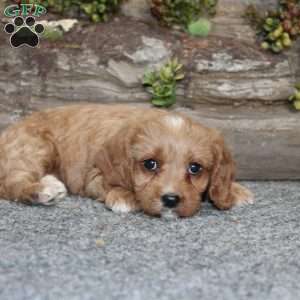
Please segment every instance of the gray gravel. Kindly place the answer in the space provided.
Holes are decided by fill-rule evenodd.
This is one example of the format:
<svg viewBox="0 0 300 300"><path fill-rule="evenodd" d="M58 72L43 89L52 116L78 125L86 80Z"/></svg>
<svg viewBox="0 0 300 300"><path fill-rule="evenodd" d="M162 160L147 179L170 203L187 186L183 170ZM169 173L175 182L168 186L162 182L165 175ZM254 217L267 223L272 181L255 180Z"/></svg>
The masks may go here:
<svg viewBox="0 0 300 300"><path fill-rule="evenodd" d="M199 216L188 219L168 220L147 217L141 214L118 215L106 210L102 204L87 199L69 198L52 208L26 206L0 200L0 299L60 299L124 299L128 300L173 299L177 300L202 299L265 299L299 299L300 295L300 182L267 182L265 183L246 183L256 194L256 204L224 212L216 210L207 203Z"/></svg>

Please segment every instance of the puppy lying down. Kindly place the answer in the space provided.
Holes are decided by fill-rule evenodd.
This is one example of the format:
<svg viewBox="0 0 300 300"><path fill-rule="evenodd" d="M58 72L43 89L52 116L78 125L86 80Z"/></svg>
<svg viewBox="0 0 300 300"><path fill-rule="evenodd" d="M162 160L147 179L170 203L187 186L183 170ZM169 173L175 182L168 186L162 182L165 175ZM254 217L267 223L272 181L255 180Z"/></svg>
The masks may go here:
<svg viewBox="0 0 300 300"><path fill-rule="evenodd" d="M0 198L34 204L50 205L65 197L67 192L103 201L111 210L118 212L128 212L141 210L150 215L161 216L168 210L181 217L189 217L198 212L201 206L201 200L206 193L217 208L228 209L236 205L253 202L253 197L250 191L234 181L235 168L234 163L221 135L215 130L203 126L182 115L154 109L147 109L118 105L77 105L58 108L36 113L5 130L0 137Z"/></svg>

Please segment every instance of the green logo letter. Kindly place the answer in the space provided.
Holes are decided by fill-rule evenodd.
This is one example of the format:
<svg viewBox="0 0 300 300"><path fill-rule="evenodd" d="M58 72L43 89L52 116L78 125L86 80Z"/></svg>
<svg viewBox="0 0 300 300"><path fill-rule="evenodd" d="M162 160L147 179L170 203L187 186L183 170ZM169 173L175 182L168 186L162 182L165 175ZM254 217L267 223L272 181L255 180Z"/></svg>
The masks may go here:
<svg viewBox="0 0 300 300"><path fill-rule="evenodd" d="M15 17L19 15L20 15L20 10L18 6L19 5L11 5L7 7L6 8L4 12L4 15L7 17Z"/></svg>
<svg viewBox="0 0 300 300"><path fill-rule="evenodd" d="M29 14L32 10L33 5L31 4L21 4L22 10L22 15L24 16L28 16Z"/></svg>
<svg viewBox="0 0 300 300"><path fill-rule="evenodd" d="M39 5L35 5L36 8L34 13L33 14L34 16L39 17L44 14L46 14L47 11L46 8L42 7L44 6Z"/></svg>

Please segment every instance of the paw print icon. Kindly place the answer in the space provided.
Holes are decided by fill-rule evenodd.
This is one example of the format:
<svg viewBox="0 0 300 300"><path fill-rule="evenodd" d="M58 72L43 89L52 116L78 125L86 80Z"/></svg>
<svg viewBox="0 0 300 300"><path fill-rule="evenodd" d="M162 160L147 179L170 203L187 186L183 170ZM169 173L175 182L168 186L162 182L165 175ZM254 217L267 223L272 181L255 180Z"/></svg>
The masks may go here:
<svg viewBox="0 0 300 300"><path fill-rule="evenodd" d="M25 20L20 15L14 19L13 23L7 23L4 28L4 30L6 33L11 35L10 40L11 46L17 48L24 45L31 47L37 47L39 43L39 36L43 33L45 29L42 24L36 24L35 18L29 15Z"/></svg>

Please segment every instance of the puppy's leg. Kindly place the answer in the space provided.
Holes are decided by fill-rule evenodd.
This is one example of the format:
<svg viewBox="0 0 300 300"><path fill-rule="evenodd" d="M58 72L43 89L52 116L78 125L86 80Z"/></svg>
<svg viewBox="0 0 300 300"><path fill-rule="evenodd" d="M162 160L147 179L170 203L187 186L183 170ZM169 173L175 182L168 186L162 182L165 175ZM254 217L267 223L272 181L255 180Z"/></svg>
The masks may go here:
<svg viewBox="0 0 300 300"><path fill-rule="evenodd" d="M6 180L6 183L4 187L2 187L2 194L0 191L0 197L8 200L12 200L30 204L35 204L50 205L55 204L56 201L60 200L66 196L67 192L66 188L62 182L61 182L52 175L43 176L39 182L36 177L30 171L26 172L19 172L13 172L8 176L12 176Z"/></svg>
<svg viewBox="0 0 300 300"><path fill-rule="evenodd" d="M115 212L119 212L124 213L141 210L135 199L134 193L126 190L120 187L116 187L112 188L106 184L101 172L98 168L93 168L87 175L85 187L85 191L83 196L89 197L93 199L97 199L98 201L105 202L106 206L111 209Z"/></svg>
<svg viewBox="0 0 300 300"><path fill-rule="evenodd" d="M98 200L99 201L104 202L107 193L105 188L104 187L104 180L102 175L99 169L97 168L93 168L92 170L88 172L85 182L85 189L83 194L81 195L83 196Z"/></svg>
<svg viewBox="0 0 300 300"><path fill-rule="evenodd" d="M248 189L240 184L235 182L233 182L231 186L231 193L233 200L233 206L241 206L254 203L254 196L252 192Z"/></svg>
<svg viewBox="0 0 300 300"><path fill-rule="evenodd" d="M2 194L0 194L0 197L8 200L12 200L30 204L52 205L56 202L64 198L67 194L67 190L64 184L58 180L55 176L51 175L47 175L43 177L38 181L36 177L30 171L24 172L17 171L9 174L10 178L7 179L5 185L2 189Z"/></svg>
<svg viewBox="0 0 300 300"><path fill-rule="evenodd" d="M35 203L48 204L54 200L59 198L65 194L65 186L52 176L44 176L53 171L57 161L57 154L56 149L50 135L46 132L36 127L32 127L28 128L24 126L10 128L1 135L0 142L0 198L28 203Z"/></svg>
<svg viewBox="0 0 300 300"><path fill-rule="evenodd" d="M56 176L50 175L45 175L40 181L41 188L37 196L33 201L34 202L38 204L47 205L51 205L66 197L67 193L67 190L64 184L55 177Z"/></svg>
<svg viewBox="0 0 300 300"><path fill-rule="evenodd" d="M125 188L117 187L113 187L107 194L105 201L106 206L112 210L113 211L119 213L125 213L132 212L140 210L140 208L136 200L133 192L123 189Z"/></svg>
<svg viewBox="0 0 300 300"><path fill-rule="evenodd" d="M17 169L11 170L7 173L5 178L1 181L1 191L0 198L26 203L31 203L37 201L38 197L38 193L42 191L42 185L39 183L38 178L39 176L34 172L27 171L23 171Z"/></svg>

